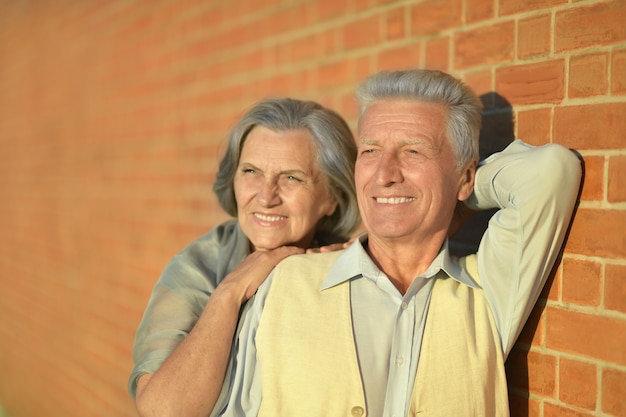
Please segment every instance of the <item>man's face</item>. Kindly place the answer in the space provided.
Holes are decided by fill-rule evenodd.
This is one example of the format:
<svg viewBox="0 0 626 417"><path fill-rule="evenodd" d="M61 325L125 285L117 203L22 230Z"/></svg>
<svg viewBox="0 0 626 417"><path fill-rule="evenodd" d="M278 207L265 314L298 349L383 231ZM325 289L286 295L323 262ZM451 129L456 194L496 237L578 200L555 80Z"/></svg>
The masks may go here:
<svg viewBox="0 0 626 417"><path fill-rule="evenodd" d="M364 224L371 238L388 242L404 242L420 244L435 236L444 239L457 202L468 198L473 188L474 165L470 164L460 172L456 168L456 161L453 149L446 137L447 108L439 104L404 100L381 100L371 104L362 116L355 176L359 206Z"/></svg>

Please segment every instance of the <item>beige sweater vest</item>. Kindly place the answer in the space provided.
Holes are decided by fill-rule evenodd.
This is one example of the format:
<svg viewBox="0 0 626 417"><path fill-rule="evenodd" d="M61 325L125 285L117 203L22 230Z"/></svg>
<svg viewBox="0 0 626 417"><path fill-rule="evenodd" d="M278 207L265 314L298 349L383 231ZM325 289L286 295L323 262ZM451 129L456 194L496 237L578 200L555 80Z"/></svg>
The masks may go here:
<svg viewBox="0 0 626 417"><path fill-rule="evenodd" d="M257 335L257 346L263 392L259 416L351 416L367 416L361 375L358 361L352 326L349 283L344 283L320 292L320 286L339 252L289 257L277 267ZM475 290L440 273L434 286L426 323L409 415L451 417L470 417L509 416L508 399L503 357L496 328L489 308L481 290ZM461 259L461 265L478 282L476 256Z"/></svg>

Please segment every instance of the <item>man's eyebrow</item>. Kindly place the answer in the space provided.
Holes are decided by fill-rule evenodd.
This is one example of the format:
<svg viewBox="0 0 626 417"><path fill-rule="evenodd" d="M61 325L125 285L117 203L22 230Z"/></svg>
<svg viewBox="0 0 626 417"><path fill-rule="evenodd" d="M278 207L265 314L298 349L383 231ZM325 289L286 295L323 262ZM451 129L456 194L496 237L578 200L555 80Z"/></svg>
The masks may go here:
<svg viewBox="0 0 626 417"><path fill-rule="evenodd" d="M372 139L364 138L359 140L357 145L375 145L379 143L379 141Z"/></svg>
<svg viewBox="0 0 626 417"><path fill-rule="evenodd" d="M420 145L425 146L433 149L433 145L428 142L418 138L407 138L409 139L405 139L403 145ZM358 145L376 145L380 144L380 141L373 139L364 138L359 140Z"/></svg>
<svg viewBox="0 0 626 417"><path fill-rule="evenodd" d="M433 143L417 138L413 138L415 139L409 139L405 141L405 145L417 145L426 147L432 149L436 148L433 144Z"/></svg>

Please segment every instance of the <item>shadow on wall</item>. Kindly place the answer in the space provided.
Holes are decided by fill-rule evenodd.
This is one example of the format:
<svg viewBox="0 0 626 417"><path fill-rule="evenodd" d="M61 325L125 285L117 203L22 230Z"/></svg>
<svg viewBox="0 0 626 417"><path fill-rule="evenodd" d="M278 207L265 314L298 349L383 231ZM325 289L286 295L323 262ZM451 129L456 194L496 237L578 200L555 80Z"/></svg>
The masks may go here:
<svg viewBox="0 0 626 417"><path fill-rule="evenodd" d="M479 156L481 161L494 153L501 151L515 139L512 106L504 97L495 92L491 92L479 96L483 105L482 120L482 127L479 142ZM486 229L489 220L496 210L484 210L473 215L454 236L450 241L450 249L455 256L463 256L477 251L480 240Z"/></svg>
<svg viewBox="0 0 626 417"><path fill-rule="evenodd" d="M528 350L526 346L535 335L545 303L540 300L546 298L561 260L563 248L561 248L555 264L546 282L540 299L525 325L521 335L506 361L506 370L509 387L511 417L529 417L529 404L528 395L529 385ZM497 93L491 92L480 97L483 104L482 127L480 138L480 161L494 153L502 150L515 139L513 114L511 105L506 99ZM450 240L450 251L457 256L463 256L477 251L480 240L487 227L489 220L496 210L489 210L475 213ZM576 209L564 238L566 243L571 225L576 214ZM584 160L577 154L583 165L583 183L584 181ZM578 199L579 201L582 189L582 182Z"/></svg>
<svg viewBox="0 0 626 417"><path fill-rule="evenodd" d="M496 92L491 92L479 96L483 105L482 120L482 127L479 142L479 157L481 161L493 154L502 150L515 140L513 112L512 107L508 101ZM479 211L466 221L461 228L449 241L449 247L454 256L464 256L472 253L476 253L481 239L488 225L489 221L497 209ZM514 348L515 352L522 353L514 356L519 359L514 363L507 359L506 370L509 387L509 391L517 391L518 395L510 394L510 407L512 416L527 416L529 408L527 396L523 391L523 387L528 385L528 367L525 353ZM534 333L538 325L531 314L531 319L527 322L524 331Z"/></svg>

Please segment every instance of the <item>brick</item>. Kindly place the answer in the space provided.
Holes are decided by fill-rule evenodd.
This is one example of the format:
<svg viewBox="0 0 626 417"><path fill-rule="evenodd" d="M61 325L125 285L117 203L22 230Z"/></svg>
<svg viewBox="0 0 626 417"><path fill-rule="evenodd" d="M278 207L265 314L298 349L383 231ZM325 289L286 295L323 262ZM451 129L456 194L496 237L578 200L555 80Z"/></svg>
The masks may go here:
<svg viewBox="0 0 626 417"><path fill-rule="evenodd" d="M613 51L612 57L611 70L611 93L614 95L622 95L626 94L626 49L619 50Z"/></svg>
<svg viewBox="0 0 626 417"><path fill-rule="evenodd" d="M355 21L351 21L342 28L342 37L344 49L348 51L369 47L378 44L382 37L381 19L379 15L374 15L369 17L363 18Z"/></svg>
<svg viewBox="0 0 626 417"><path fill-rule="evenodd" d="M408 34L407 22L405 18L407 14L407 12L403 6L398 8L394 9L387 12L385 18L385 40L396 40L405 38Z"/></svg>
<svg viewBox="0 0 626 417"><path fill-rule="evenodd" d="M357 83L365 79L375 71L376 65L375 59L370 55L365 55L365 56L354 59L355 75L355 79Z"/></svg>
<svg viewBox="0 0 626 417"><path fill-rule="evenodd" d="M349 10L349 0L319 0L314 2L315 6L315 12L317 17L319 21L323 21L335 18L346 15Z"/></svg>
<svg viewBox="0 0 626 417"><path fill-rule="evenodd" d="M585 357L622 365L626 364L626 320L565 310L549 306L546 310L546 346L550 349L579 355Z"/></svg>
<svg viewBox="0 0 626 417"><path fill-rule="evenodd" d="M543 417L593 417L597 414L572 409L567 407L555 404L547 403L547 401L544 405L544 410Z"/></svg>
<svg viewBox="0 0 626 417"><path fill-rule="evenodd" d="M583 201L600 201L604 199L604 173L605 157L601 156L584 156L584 175L582 192L580 199Z"/></svg>
<svg viewBox="0 0 626 417"><path fill-rule="evenodd" d="M545 342L545 321L543 317L543 312L545 308L545 305L538 303L533 309L526 323L522 329L520 334L516 343L528 346L543 346Z"/></svg>
<svg viewBox="0 0 626 417"><path fill-rule="evenodd" d="M279 34L284 33L310 25L314 17L312 12L313 10L313 4L307 2L301 3L292 2L290 3L285 3L286 7L278 8L269 7L265 10L271 10L270 14L263 15L263 19L260 25L248 24L244 24L244 32L247 34L246 39L246 44L253 40L263 39L262 33L259 33L258 27L267 28L268 35L275 36Z"/></svg>
<svg viewBox="0 0 626 417"><path fill-rule="evenodd" d="M467 0L466 13L466 21L470 23L474 23L494 17L495 11L494 2L491 0Z"/></svg>
<svg viewBox="0 0 626 417"><path fill-rule="evenodd" d="M562 302L586 306L599 306L601 299L601 286L602 282L601 278L602 270L601 264L596 262L573 259L563 259L563 266Z"/></svg>
<svg viewBox="0 0 626 417"><path fill-rule="evenodd" d="M431 69L437 69L443 71L450 71L450 65L449 53L450 49L450 40L447 36L433 39L433 40L426 41L426 48L425 67Z"/></svg>
<svg viewBox="0 0 626 417"><path fill-rule="evenodd" d="M560 301L561 299L562 277L563 273L562 268L562 261L558 266L552 278L552 282L548 281L542 290L539 298L551 301Z"/></svg>
<svg viewBox="0 0 626 417"><path fill-rule="evenodd" d="M420 36L429 35L440 32L446 29L458 26L462 23L463 9L463 4L462 0L426 0L410 6L411 32L411 36Z"/></svg>
<svg viewBox="0 0 626 417"><path fill-rule="evenodd" d="M576 106L564 106L555 108L553 137L559 138L559 142L576 150L595 149L620 149L624 147L624 137L626 137L626 120L623 116L626 112L626 103L604 103L600 104L591 104Z"/></svg>
<svg viewBox="0 0 626 417"><path fill-rule="evenodd" d="M530 64L500 68L496 70L496 90L514 105L529 104L560 103L564 97L564 81L565 83L564 62L561 60L556 60Z"/></svg>
<svg viewBox="0 0 626 417"><path fill-rule="evenodd" d="M609 58L607 53L597 53L570 57L570 63L568 89L568 94L570 98L581 98L607 94L608 90L608 62Z"/></svg>
<svg viewBox="0 0 626 417"><path fill-rule="evenodd" d="M475 92L481 96L485 94L491 94L492 90L493 78L490 70L479 70L465 73L464 82L472 88Z"/></svg>
<svg viewBox="0 0 626 417"><path fill-rule="evenodd" d="M358 115L359 110L357 101L353 93L341 95L338 99L338 103L336 107L336 111L339 112L349 125L353 128L353 132L356 132L356 127ZM356 137L354 133L352 134Z"/></svg>
<svg viewBox="0 0 626 417"><path fill-rule="evenodd" d="M421 44L412 44L408 46L391 49L387 49L380 52L377 56L378 65L377 70L413 69L419 66L421 51Z"/></svg>
<svg viewBox="0 0 626 417"><path fill-rule="evenodd" d="M454 41L454 60L453 67L456 69L463 69L475 66L480 66L511 61L514 57L515 52L514 49L515 29L513 21L501 23L479 28L456 34Z"/></svg>
<svg viewBox="0 0 626 417"><path fill-rule="evenodd" d="M543 9L548 9L567 2L567 0L501 0L500 2L499 13L501 16L528 11L535 11Z"/></svg>
<svg viewBox="0 0 626 417"><path fill-rule="evenodd" d="M517 118L517 136L526 142L533 145L543 145L551 142L550 137L551 132L552 110L548 108L539 108L541 109L536 109L519 112Z"/></svg>
<svg viewBox="0 0 626 417"><path fill-rule="evenodd" d="M544 396L552 398L556 395L556 368L557 362L554 356L516 348L512 350L507 359L506 366L507 379L510 387L521 390L530 392L531 394Z"/></svg>
<svg viewBox="0 0 626 417"><path fill-rule="evenodd" d="M602 390L601 397L602 411L613 416L622 416L626 415L626 401L623 400L626 398L626 372L614 369L604 369L602 376Z"/></svg>
<svg viewBox="0 0 626 417"><path fill-rule="evenodd" d="M514 392L511 392L509 398L510 417L521 417L538 416L540 415L541 405L539 401L531 399L526 396L519 395Z"/></svg>
<svg viewBox="0 0 626 417"><path fill-rule="evenodd" d="M535 16L525 19L521 19L518 24L517 48L517 54L518 58L523 59L548 55L551 51L551 16L547 14Z"/></svg>
<svg viewBox="0 0 626 417"><path fill-rule="evenodd" d="M626 313L626 265L610 264L605 265L604 296L604 306L606 309Z"/></svg>
<svg viewBox="0 0 626 417"><path fill-rule="evenodd" d="M278 64L282 64L309 60L313 57L322 55L321 51L323 39L322 39L321 35L311 34L313 35L294 39L277 46L277 60Z"/></svg>
<svg viewBox="0 0 626 417"><path fill-rule="evenodd" d="M623 257L623 249L625 246L626 235L622 232L626 229L626 212L618 210L588 209L578 209L566 244L566 251L591 256L598 256L618 259Z"/></svg>
<svg viewBox="0 0 626 417"><path fill-rule="evenodd" d="M559 362L559 399L567 404L589 410L595 410L598 384L597 377L597 370L595 365L565 358L561 358Z"/></svg>
<svg viewBox="0 0 626 417"><path fill-rule="evenodd" d="M608 174L608 193L607 197L608 201L613 203L624 202L626 201L626 155L617 155L609 157Z"/></svg>
<svg viewBox="0 0 626 417"><path fill-rule="evenodd" d="M626 39L626 3L620 0L614 0L595 4L588 6L582 5L556 12L555 19L555 52L570 51L588 47L613 44Z"/></svg>
<svg viewBox="0 0 626 417"><path fill-rule="evenodd" d="M398 1L396 0L353 0L353 5L354 9L358 11L370 9L376 9L380 7L380 6L384 6L388 4L395 3Z"/></svg>
<svg viewBox="0 0 626 417"><path fill-rule="evenodd" d="M353 75L353 67L349 61L337 61L318 67L318 87L323 90L334 88L340 88L346 84L352 83L354 82Z"/></svg>

